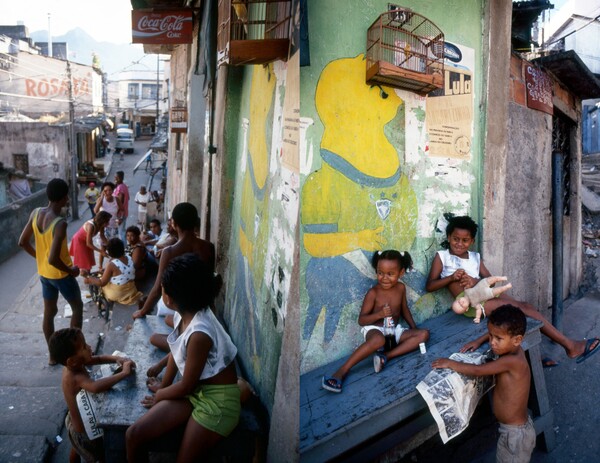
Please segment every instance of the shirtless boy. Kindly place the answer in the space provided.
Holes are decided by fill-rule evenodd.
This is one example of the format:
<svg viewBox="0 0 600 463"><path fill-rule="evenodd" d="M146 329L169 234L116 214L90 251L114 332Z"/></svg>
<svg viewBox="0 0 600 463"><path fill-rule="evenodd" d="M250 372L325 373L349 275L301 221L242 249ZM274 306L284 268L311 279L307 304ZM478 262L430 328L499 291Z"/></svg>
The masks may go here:
<svg viewBox="0 0 600 463"><path fill-rule="evenodd" d="M161 257L159 261L159 268L156 277L155 283L141 309L133 313L133 318L141 318L151 312L154 306L160 298L162 293L161 282L162 275L169 262L176 257L188 253L193 253L197 255L213 269L215 265L215 250L213 244L196 236L194 231L199 219L196 207L190 203L184 202L176 205L173 210L172 214L172 218L173 227L177 233L178 239L176 243L163 249Z"/></svg>
<svg viewBox="0 0 600 463"><path fill-rule="evenodd" d="M86 462L104 462L103 439L99 433L91 437L86 433L86 429L80 413L77 398L81 390L96 393L106 391L119 382L134 372L135 364L131 360L109 355L93 356L91 347L86 342L83 333L77 328L65 328L55 332L50 339L49 346L51 354L60 364L64 365L61 384L68 411L65 421L72 447L69 461L77 461L77 454ZM97 365L107 363L119 363L122 371L95 381L89 375L86 366Z"/></svg>
<svg viewBox="0 0 600 463"><path fill-rule="evenodd" d="M488 333L462 347L461 352L471 351L480 347L484 342L489 341L493 353L500 357L496 360L480 365L467 364L448 359L438 359L431 363L433 368L448 368L469 376L480 376L495 375L496 384L493 393L493 407L495 416L500 423L496 462L528 463L536 442L536 433L532 421L527 412L527 403L529 394L531 375L528 363L521 345L526 329L526 317L518 307L507 304L497 308L488 316Z"/></svg>

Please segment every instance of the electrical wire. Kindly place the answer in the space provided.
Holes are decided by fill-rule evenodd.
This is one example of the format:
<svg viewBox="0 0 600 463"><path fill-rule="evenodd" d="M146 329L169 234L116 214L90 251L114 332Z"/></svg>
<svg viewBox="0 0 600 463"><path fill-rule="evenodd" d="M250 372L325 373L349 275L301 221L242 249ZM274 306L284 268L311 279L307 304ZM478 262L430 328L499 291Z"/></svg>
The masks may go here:
<svg viewBox="0 0 600 463"><path fill-rule="evenodd" d="M561 41L567 37L578 32L584 28L597 21L600 17L600 14L579 28L574 30L555 40L543 44L542 49L544 49L551 45L552 45L560 41Z"/></svg>

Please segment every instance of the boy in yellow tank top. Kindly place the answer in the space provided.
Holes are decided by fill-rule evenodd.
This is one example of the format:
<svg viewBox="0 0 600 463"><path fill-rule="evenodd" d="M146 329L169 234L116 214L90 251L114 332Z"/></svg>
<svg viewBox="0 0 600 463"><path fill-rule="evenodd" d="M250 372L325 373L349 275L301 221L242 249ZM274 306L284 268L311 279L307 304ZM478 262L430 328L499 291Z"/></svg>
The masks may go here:
<svg viewBox="0 0 600 463"><path fill-rule="evenodd" d="M76 279L79 274L79 268L73 264L69 255L67 245L67 223L60 214L63 207L69 204L68 185L64 180L56 178L50 181L46 187L46 191L49 202L47 207L35 209L32 213L19 239L19 245L29 254L36 259L38 272L42 286L44 305L43 332L47 343L54 332L54 319L58 310L57 303L59 292L67 300L72 310L71 327L81 328L83 305L80 289ZM49 365L55 365L56 361L50 354ZM35 243L35 247L30 243L33 236Z"/></svg>

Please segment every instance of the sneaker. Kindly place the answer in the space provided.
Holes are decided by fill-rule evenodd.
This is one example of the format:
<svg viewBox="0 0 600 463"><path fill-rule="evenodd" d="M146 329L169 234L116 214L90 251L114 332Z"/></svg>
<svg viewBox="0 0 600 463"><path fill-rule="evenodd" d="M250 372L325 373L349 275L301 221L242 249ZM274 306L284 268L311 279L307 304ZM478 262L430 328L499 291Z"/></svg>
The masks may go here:
<svg viewBox="0 0 600 463"><path fill-rule="evenodd" d="M373 359L374 369L375 373L379 373L384 367L387 360L386 356L383 354L378 352L374 355Z"/></svg>

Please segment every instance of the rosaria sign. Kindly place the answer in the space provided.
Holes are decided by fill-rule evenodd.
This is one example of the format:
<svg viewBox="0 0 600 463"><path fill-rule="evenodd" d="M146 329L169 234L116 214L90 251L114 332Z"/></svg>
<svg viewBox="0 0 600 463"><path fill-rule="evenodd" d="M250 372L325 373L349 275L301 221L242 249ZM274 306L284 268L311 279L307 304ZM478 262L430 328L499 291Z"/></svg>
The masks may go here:
<svg viewBox="0 0 600 463"><path fill-rule="evenodd" d="M158 11L146 10L132 10L132 42L146 44L181 44L193 42L193 14L191 10L162 10Z"/></svg>

